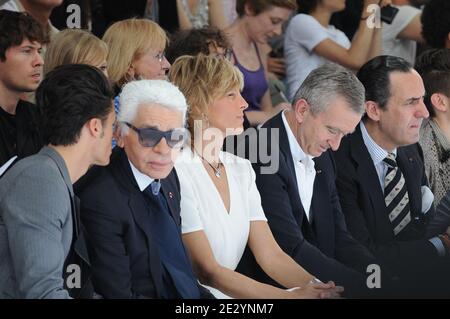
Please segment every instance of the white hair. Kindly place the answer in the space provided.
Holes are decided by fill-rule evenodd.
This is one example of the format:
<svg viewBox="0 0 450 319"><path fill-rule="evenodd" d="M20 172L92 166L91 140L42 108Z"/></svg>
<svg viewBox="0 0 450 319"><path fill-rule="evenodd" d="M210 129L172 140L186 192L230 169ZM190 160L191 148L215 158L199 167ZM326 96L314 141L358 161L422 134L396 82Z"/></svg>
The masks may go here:
<svg viewBox="0 0 450 319"><path fill-rule="evenodd" d="M186 115L188 107L185 97L177 87L171 83L165 80L137 80L128 83L123 87L119 97L120 109L117 117L119 122L133 122L137 114L139 108L142 104L146 103L159 105L182 113L183 119L183 126L186 120Z"/></svg>

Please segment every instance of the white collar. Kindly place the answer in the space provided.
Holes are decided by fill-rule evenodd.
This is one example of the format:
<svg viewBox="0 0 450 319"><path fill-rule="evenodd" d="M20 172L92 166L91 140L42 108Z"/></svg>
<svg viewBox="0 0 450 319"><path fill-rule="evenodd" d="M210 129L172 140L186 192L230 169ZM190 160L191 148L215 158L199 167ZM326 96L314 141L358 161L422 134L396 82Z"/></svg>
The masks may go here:
<svg viewBox="0 0 450 319"><path fill-rule="evenodd" d="M289 145L292 155L294 162L297 161L301 162L306 165L306 163L314 163L312 160L314 157L305 153L299 144L288 123L284 113L286 111L282 111L282 119L287 133Z"/></svg>
<svg viewBox="0 0 450 319"><path fill-rule="evenodd" d="M128 160L134 177L137 183L140 190L141 191L142 191L148 187L154 180L154 179L142 173Z"/></svg>
<svg viewBox="0 0 450 319"><path fill-rule="evenodd" d="M388 153L388 152L376 143L372 138L366 128L362 120L360 123L360 127L364 143L366 146L374 164L376 165L382 162L387 157ZM391 152L397 155L397 149L395 149Z"/></svg>

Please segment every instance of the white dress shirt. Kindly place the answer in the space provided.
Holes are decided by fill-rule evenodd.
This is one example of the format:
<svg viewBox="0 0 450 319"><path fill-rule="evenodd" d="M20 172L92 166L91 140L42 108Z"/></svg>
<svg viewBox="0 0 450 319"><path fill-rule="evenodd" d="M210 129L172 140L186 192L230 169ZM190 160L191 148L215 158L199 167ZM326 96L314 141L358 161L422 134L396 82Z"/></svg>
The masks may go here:
<svg viewBox="0 0 450 319"><path fill-rule="evenodd" d="M129 161L130 166L134 177L137 183L140 190L141 191L143 191L155 180L150 177L149 176L142 173Z"/></svg>
<svg viewBox="0 0 450 319"><path fill-rule="evenodd" d="M310 210L313 193L315 176L316 176L315 165L313 157L305 153L300 146L291 129L285 117L284 110L282 116L283 121L287 134L290 148L294 164L295 173L300 197L305 213L309 221L310 218Z"/></svg>
<svg viewBox="0 0 450 319"><path fill-rule="evenodd" d="M389 167L387 163L383 162L389 153L376 143L369 134L362 121L360 123L360 127L364 143L371 157L375 167L379 180L381 188L384 194L384 182L387 171ZM397 153L397 148L392 151L396 157Z"/></svg>

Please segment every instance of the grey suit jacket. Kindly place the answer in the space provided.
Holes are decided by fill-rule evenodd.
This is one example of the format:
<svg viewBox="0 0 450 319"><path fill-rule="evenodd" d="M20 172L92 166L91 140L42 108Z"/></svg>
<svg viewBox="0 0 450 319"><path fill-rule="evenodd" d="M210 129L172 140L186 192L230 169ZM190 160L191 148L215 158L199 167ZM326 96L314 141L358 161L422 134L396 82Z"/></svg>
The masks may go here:
<svg viewBox="0 0 450 319"><path fill-rule="evenodd" d="M45 146L38 154L31 156L20 161L7 172L0 181L0 299L5 298L70 298L68 292L64 289L63 274L64 262L70 250L73 232L73 224L71 210L71 195L73 198L73 189L67 168L63 159L54 149Z"/></svg>

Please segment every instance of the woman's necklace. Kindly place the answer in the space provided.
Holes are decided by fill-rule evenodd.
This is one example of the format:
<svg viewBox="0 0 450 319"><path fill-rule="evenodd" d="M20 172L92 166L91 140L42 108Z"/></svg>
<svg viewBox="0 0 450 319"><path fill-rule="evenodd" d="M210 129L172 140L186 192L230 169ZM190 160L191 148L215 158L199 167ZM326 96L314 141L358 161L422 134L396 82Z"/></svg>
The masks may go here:
<svg viewBox="0 0 450 319"><path fill-rule="evenodd" d="M217 168L216 168L209 162L199 154L197 153L199 157L209 165L213 170L214 171L214 175L218 178L222 177L221 176L221 172L220 170L222 165L223 165L220 161L218 164Z"/></svg>

